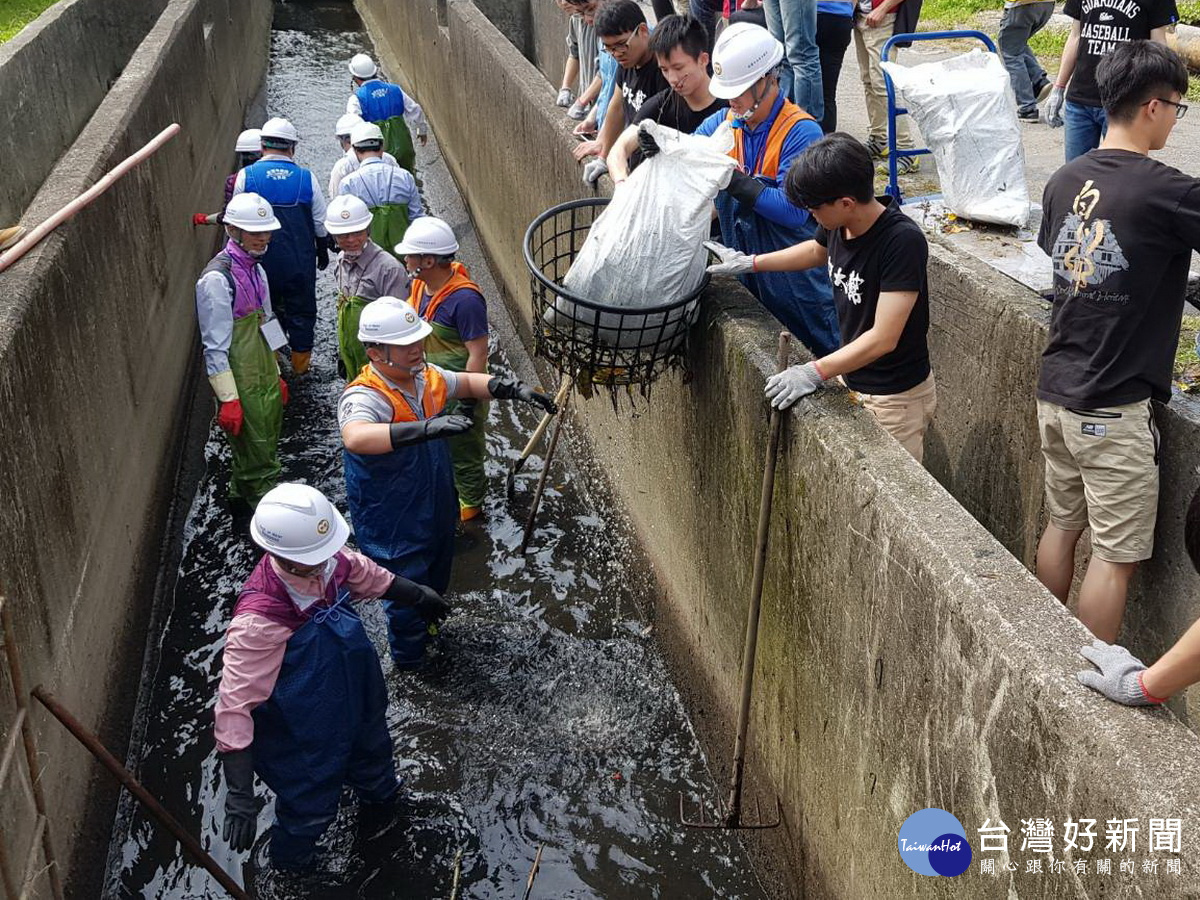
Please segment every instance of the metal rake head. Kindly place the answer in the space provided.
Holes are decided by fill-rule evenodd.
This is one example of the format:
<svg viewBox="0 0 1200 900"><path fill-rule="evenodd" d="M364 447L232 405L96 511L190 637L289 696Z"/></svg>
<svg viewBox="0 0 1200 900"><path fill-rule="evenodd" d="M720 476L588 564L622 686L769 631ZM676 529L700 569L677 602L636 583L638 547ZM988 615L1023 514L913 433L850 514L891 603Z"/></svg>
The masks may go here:
<svg viewBox="0 0 1200 900"><path fill-rule="evenodd" d="M756 795L753 799L753 815L739 802L723 812L720 800L716 804L716 814L711 819L707 814L705 805L702 801L697 804L697 814L695 818L688 818L684 794L680 792L679 797L679 813L681 824L693 828L739 830L762 830L778 827L781 823L781 803L777 797L774 802L774 816L772 820L764 819L760 800Z"/></svg>

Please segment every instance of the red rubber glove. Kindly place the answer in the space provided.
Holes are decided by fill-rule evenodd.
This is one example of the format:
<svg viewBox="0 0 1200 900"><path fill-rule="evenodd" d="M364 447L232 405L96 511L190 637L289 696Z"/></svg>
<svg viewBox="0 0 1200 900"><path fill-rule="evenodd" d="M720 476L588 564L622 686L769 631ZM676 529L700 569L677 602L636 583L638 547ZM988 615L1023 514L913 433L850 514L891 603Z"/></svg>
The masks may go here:
<svg viewBox="0 0 1200 900"><path fill-rule="evenodd" d="M197 213L192 215L192 223L193 227L201 225L207 225L207 214Z"/></svg>
<svg viewBox="0 0 1200 900"><path fill-rule="evenodd" d="M280 376L279 382L282 404L283 406L287 406L289 402L289 389L285 380Z"/></svg>
<svg viewBox="0 0 1200 900"><path fill-rule="evenodd" d="M244 414L240 399L220 403L217 421L220 427L233 436L239 436L244 422Z"/></svg>

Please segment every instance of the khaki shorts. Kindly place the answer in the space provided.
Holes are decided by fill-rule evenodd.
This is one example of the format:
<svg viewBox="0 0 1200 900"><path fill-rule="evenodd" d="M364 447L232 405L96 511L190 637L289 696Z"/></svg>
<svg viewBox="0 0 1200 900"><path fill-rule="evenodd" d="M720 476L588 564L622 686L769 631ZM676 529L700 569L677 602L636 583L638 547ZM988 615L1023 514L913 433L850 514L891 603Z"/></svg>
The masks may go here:
<svg viewBox="0 0 1200 900"><path fill-rule="evenodd" d="M902 445L918 462L922 462L924 434L934 415L937 403L936 386L932 372L922 383L906 391L897 394L881 395L857 394L863 406L871 411L878 423Z"/></svg>
<svg viewBox="0 0 1200 900"><path fill-rule="evenodd" d="M1073 410L1038 399L1038 421L1045 466L1046 505L1051 523L1065 531L1079 531L1090 525L1094 555L1111 563L1129 563L1148 559L1152 555L1159 486L1159 432L1154 421L1149 400L1097 410Z"/></svg>

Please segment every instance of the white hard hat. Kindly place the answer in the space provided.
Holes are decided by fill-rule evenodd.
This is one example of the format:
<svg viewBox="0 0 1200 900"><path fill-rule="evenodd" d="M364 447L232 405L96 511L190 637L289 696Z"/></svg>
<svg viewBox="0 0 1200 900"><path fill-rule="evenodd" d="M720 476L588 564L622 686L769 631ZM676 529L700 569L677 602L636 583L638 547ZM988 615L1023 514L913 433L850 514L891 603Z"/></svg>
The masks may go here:
<svg viewBox="0 0 1200 900"><path fill-rule="evenodd" d="M364 121L361 116L353 113L348 113L343 115L337 120L335 128L335 136L342 137L349 137L354 127Z"/></svg>
<svg viewBox="0 0 1200 900"><path fill-rule="evenodd" d="M359 147L364 144L375 142L382 145L383 141L383 135L379 126L371 122L362 121L354 127L350 136L352 147Z"/></svg>
<svg viewBox="0 0 1200 900"><path fill-rule="evenodd" d="M339 195L329 202L326 210L325 223L327 231L334 235L358 232L367 229L373 220L373 215L362 199L352 195Z"/></svg>
<svg viewBox="0 0 1200 900"><path fill-rule="evenodd" d="M364 343L388 344L402 346L412 344L427 337L432 331L432 327L420 317L409 303L396 297L380 297L366 306L362 311L359 324L358 339Z"/></svg>
<svg viewBox="0 0 1200 900"><path fill-rule="evenodd" d="M258 129L248 129L241 132L237 139L235 147L235 152L242 153L256 153L261 151L261 131Z"/></svg>
<svg viewBox="0 0 1200 900"><path fill-rule="evenodd" d="M458 252L459 245L450 226L442 219L430 216L423 216L414 220L408 227L400 243L393 248L398 256L415 255L450 256Z"/></svg>
<svg viewBox="0 0 1200 900"><path fill-rule="evenodd" d="M358 53L349 62L348 67L350 72L354 77L366 79L374 77L378 71L378 67L368 54L364 53Z"/></svg>
<svg viewBox="0 0 1200 900"><path fill-rule="evenodd" d="M741 22L728 26L717 40L712 54L713 76L710 85L711 94L722 99L733 99L742 94L761 78L775 69L784 57L784 46L764 28L748 22Z"/></svg>
<svg viewBox="0 0 1200 900"><path fill-rule="evenodd" d="M261 138L266 139L274 139L297 143L299 139L295 128L291 122L284 118L275 117L268 120L261 128Z"/></svg>
<svg viewBox="0 0 1200 900"><path fill-rule="evenodd" d="M276 217L270 204L257 193L250 192L236 195L228 202L224 215L224 224L233 226L249 232L261 232L278 230L282 225Z"/></svg>
<svg viewBox="0 0 1200 900"><path fill-rule="evenodd" d="M258 504L250 524L251 536L258 545L268 552L301 565L316 565L327 561L346 544L350 531L347 521L321 492L307 485L295 483L283 483L267 492Z"/></svg>

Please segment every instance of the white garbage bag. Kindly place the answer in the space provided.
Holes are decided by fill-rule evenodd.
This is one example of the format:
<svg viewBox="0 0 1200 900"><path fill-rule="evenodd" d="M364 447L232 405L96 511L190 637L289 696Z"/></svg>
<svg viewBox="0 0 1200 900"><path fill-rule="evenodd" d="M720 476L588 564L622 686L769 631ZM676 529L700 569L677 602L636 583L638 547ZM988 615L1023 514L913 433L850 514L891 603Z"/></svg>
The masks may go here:
<svg viewBox="0 0 1200 900"><path fill-rule="evenodd" d="M702 246L710 231L712 202L719 191L728 185L736 161L728 154L733 146L732 130L724 126L710 137L684 134L648 120L640 125L655 138L661 151L637 167L592 225L561 284L573 295L609 308L631 310L665 305L692 294L703 281L709 252ZM678 329L680 341L688 324L681 311L647 315L644 320L588 309L560 295L544 316L547 326L600 329L599 339L613 346L632 347L648 342L661 343L663 325Z"/></svg>
<svg viewBox="0 0 1200 900"><path fill-rule="evenodd" d="M1015 101L1008 75L998 55L978 49L937 62L907 67L891 61L882 64L898 90L898 101L908 108L936 161L946 210L966 219L1022 227L1028 223L1031 207L1026 181L1023 151Z"/></svg>

